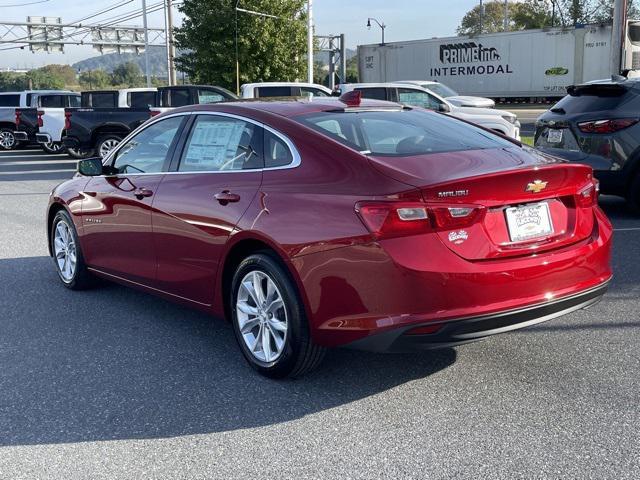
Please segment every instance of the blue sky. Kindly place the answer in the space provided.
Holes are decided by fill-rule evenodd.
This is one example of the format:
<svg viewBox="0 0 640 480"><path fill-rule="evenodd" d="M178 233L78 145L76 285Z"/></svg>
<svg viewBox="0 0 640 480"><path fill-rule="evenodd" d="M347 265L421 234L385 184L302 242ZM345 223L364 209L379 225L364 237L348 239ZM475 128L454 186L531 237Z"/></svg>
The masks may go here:
<svg viewBox="0 0 640 480"><path fill-rule="evenodd" d="M392 41L453 35L464 13L477 3L476 0L314 0L314 15L317 34L332 34L345 33L348 47L353 48L359 44L380 42L380 30L376 25L369 30L366 27L367 17L371 16L386 24L386 41ZM23 4L37 0L0 0L0 18L4 21L26 21L27 16L49 16L62 17L63 22L68 23L97 12L119 2L115 0L103 0L99 2L86 1L50 0L44 3L12 7L8 5ZM26 50L8 50L0 52L0 67L35 67L50 63L72 63L81 59L96 55L90 47L66 47L65 54L34 54ZM142 0L133 0L132 2L115 9L92 21L133 10L141 6ZM149 24L160 27L164 25L163 15L159 12L150 15ZM127 23L140 25L143 21L139 18ZM160 0L147 0L149 6Z"/></svg>

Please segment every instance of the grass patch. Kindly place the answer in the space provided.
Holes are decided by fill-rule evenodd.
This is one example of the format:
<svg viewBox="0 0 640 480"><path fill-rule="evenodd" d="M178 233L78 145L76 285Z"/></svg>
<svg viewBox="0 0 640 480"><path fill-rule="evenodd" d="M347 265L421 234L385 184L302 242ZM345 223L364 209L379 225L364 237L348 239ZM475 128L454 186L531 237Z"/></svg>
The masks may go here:
<svg viewBox="0 0 640 480"><path fill-rule="evenodd" d="M532 147L534 146L534 137L532 136L522 136L521 138L521 142Z"/></svg>

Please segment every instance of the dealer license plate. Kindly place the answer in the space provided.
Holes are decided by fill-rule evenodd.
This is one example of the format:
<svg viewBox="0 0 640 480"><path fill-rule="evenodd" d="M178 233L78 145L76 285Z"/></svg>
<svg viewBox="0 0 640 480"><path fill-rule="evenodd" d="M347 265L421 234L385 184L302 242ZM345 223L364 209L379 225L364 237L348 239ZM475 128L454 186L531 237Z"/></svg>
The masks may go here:
<svg viewBox="0 0 640 480"><path fill-rule="evenodd" d="M550 129L549 131L548 129L548 134L547 139L548 143L561 143L562 141L563 135L563 131L559 129Z"/></svg>
<svg viewBox="0 0 640 480"><path fill-rule="evenodd" d="M545 237L553 233L553 227L548 203L537 203L517 207L513 207L506 209L506 216L510 237L512 242L518 242Z"/></svg>

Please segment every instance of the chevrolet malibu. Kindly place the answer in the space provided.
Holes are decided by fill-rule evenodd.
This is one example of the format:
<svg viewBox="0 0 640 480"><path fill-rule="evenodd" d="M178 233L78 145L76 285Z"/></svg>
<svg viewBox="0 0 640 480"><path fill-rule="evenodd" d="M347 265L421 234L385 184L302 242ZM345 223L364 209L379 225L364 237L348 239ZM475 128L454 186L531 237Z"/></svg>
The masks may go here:
<svg viewBox="0 0 640 480"><path fill-rule="evenodd" d="M327 347L345 346L376 351L404 351L458 345L537 323L592 305L603 296L610 278L611 225L597 204L597 186L590 167L562 162L480 128L438 113L372 100L361 100L357 91L336 99L266 102L241 102L185 107L153 118L127 137L107 158L80 161L77 176L53 189L47 213L50 252L62 284L71 289L84 289L98 276L151 292L229 320L245 359L259 372L273 378L300 376L318 365Z"/></svg>

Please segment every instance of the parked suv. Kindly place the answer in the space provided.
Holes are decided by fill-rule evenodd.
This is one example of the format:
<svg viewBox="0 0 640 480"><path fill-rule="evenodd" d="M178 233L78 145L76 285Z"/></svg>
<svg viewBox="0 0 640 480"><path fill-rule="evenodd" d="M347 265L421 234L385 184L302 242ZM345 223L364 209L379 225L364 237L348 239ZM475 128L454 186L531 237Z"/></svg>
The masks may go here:
<svg viewBox="0 0 640 480"><path fill-rule="evenodd" d="M445 113L460 119L471 122L509 137L520 140L520 124L516 115L511 112L493 109L470 107L457 107L438 95L414 84L396 82L394 83L378 83L340 84L337 88L337 93L342 94L351 91L358 91L366 98L396 102L404 105L424 108Z"/></svg>
<svg viewBox="0 0 640 480"><path fill-rule="evenodd" d="M457 92L446 85L439 82L421 80L423 81L400 81L396 83L404 83L417 85L439 96L444 98L450 103L459 107L493 108L495 107L495 101L489 98L473 96L461 95Z"/></svg>
<svg viewBox="0 0 640 480"><path fill-rule="evenodd" d="M631 206L640 211L640 79L621 79L619 80L607 80L572 86L567 89L568 94L547 112L538 118L536 123L535 146L542 151L571 161L590 165L595 170L595 175L600 181L601 193L623 196L628 200Z"/></svg>

